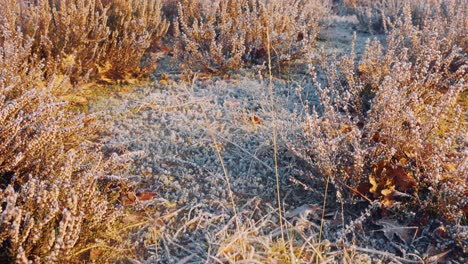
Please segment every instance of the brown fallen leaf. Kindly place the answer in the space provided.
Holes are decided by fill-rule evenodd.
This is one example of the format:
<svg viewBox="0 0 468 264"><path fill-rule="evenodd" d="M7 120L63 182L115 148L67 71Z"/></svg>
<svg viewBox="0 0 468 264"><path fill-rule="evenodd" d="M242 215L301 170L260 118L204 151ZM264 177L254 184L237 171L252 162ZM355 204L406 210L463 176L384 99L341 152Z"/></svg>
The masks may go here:
<svg viewBox="0 0 468 264"><path fill-rule="evenodd" d="M153 192L148 190L144 190L137 193L137 199L140 201L146 201L154 199L156 197L156 193Z"/></svg>
<svg viewBox="0 0 468 264"><path fill-rule="evenodd" d="M380 133L379 132L375 132L372 136L372 140L376 142L378 142L380 138Z"/></svg>
<svg viewBox="0 0 468 264"><path fill-rule="evenodd" d="M341 128L341 133L344 134L351 132L353 129L351 126L345 124L345 126L344 124Z"/></svg>
<svg viewBox="0 0 468 264"><path fill-rule="evenodd" d="M121 200L123 205L126 206L131 205L135 202L137 198L134 192L133 191L129 191L131 192L123 193L121 195Z"/></svg>
<svg viewBox="0 0 468 264"><path fill-rule="evenodd" d="M94 261L98 260L104 253L105 252L101 249L97 248L92 248L90 251L89 256L89 260Z"/></svg>
<svg viewBox="0 0 468 264"><path fill-rule="evenodd" d="M258 116L254 114L250 115L241 114L240 116L240 120L244 121L242 122L248 123L253 126L259 125L263 124L263 120Z"/></svg>
<svg viewBox="0 0 468 264"><path fill-rule="evenodd" d="M438 228L433 231L433 235L434 239L441 238L448 238L449 234L448 236L447 229L446 230L445 226L439 226Z"/></svg>
<svg viewBox="0 0 468 264"><path fill-rule="evenodd" d="M396 166L395 168L391 167L387 168L387 173L388 177L392 180L392 183L394 183L397 190L405 192L409 190L410 190L416 186L416 181L413 176L411 172L406 172L404 168L401 166Z"/></svg>
<svg viewBox="0 0 468 264"><path fill-rule="evenodd" d="M381 190L382 197L381 201L383 208L391 208L393 207L395 202L394 200L394 196L395 190L394 186L390 186L385 189Z"/></svg>
<svg viewBox="0 0 468 264"><path fill-rule="evenodd" d="M377 193L378 184L374 176L372 175L370 175L369 178L369 180L371 187L369 190L370 193L375 194Z"/></svg>
<svg viewBox="0 0 468 264"><path fill-rule="evenodd" d="M161 80L159 82L160 85L169 85L170 81L170 79L169 75L164 72L162 73L161 74Z"/></svg>
<svg viewBox="0 0 468 264"><path fill-rule="evenodd" d="M172 52L173 48L171 46L167 45L164 45L161 47L161 51L164 52L168 53Z"/></svg>

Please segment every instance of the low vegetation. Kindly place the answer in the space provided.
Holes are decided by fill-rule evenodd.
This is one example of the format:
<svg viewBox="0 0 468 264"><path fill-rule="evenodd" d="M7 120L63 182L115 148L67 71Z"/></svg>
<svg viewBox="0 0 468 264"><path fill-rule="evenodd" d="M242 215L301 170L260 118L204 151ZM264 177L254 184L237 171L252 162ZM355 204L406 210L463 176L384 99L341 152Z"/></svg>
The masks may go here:
<svg viewBox="0 0 468 264"><path fill-rule="evenodd" d="M107 201L106 195L99 190L98 183L107 176L116 175L128 162L122 157L115 156L107 157L99 151L101 145L97 139L95 117L69 112L66 103L58 100L51 92L56 84L54 75L47 77L44 71L44 65L33 61L37 58L32 55L33 39L16 30L16 25L2 17L0 56L1 71L0 76L0 234L0 261L4 263L27 263L31 261L38 263L65 261L75 257L75 253L86 247L96 239L106 239L100 235L113 226L116 219L121 213L115 206Z"/></svg>
<svg viewBox="0 0 468 264"><path fill-rule="evenodd" d="M209 1L202 0L190 1L185 0L178 3L178 16L174 23L175 51L176 55L189 69L197 71L208 71L235 70L245 66L260 65L268 61L268 50L271 49L271 58L274 64L294 60L305 56L312 49L320 28L321 19L326 15L330 6L328 1L320 0L269 1L247 0Z"/></svg>
<svg viewBox="0 0 468 264"><path fill-rule="evenodd" d="M98 133L99 127L94 116L71 112L66 102L62 102L54 95L62 86L64 73L76 84L88 79L101 80L107 75L99 73L99 66L108 67L106 74L112 72L119 73L108 77L113 79L130 77L122 74L127 70L134 73L144 53L156 36L167 29L158 14L152 11L160 9L160 5L151 1L138 3L127 1L108 3L97 1L41 1L34 3L27 1L2 1L1 7L0 48L0 205L0 234L1 262L29 263L46 263L76 260L80 257L79 251L101 239L105 245L109 236L103 234L117 225L117 219L122 213L116 204L108 202L107 195L98 188L108 176L116 177L128 165L128 158L110 153L102 153ZM122 55L109 57L105 54L117 53Z"/></svg>
<svg viewBox="0 0 468 264"><path fill-rule="evenodd" d="M439 21L456 19L459 18L451 16L454 14L461 14L466 11L466 3L462 0L452 0L448 1L438 0L431 1L423 0L379 0L375 1L367 0L343 0L343 6L350 12L355 14L363 27L373 33L382 33L388 29L388 23L395 23L404 13L404 9L407 5L412 18L413 24L421 26L429 17L438 19Z"/></svg>
<svg viewBox="0 0 468 264"><path fill-rule="evenodd" d="M322 67L326 73L327 78L323 85L317 81L317 69L311 70L319 90L321 104L307 118L305 133L306 144L300 146L310 163L342 191L358 196L366 195L370 200L379 199L384 209L397 208L406 212L412 212L423 218L431 218L437 215L458 224L465 221L467 205L466 192L466 158L464 153L466 144L466 130L462 103L466 86L466 56L457 42L458 27L464 18L451 15L454 19L450 22L427 18L421 27L413 25L408 5L404 10L407 15L398 19L386 40L387 49L377 41L369 41L361 60L356 62L353 53L336 64L326 63Z"/></svg>
<svg viewBox="0 0 468 264"><path fill-rule="evenodd" d="M63 1L15 1L3 0L0 9L2 18L12 24L13 29L22 33L25 41L32 38L30 55L43 63L44 67L44 73L49 76L53 74L68 76L75 83L95 80L110 83L120 80L127 80L148 75L154 68L154 63L151 59L150 50L155 48L159 40L166 33L168 25L161 12L161 2L150 0L140 1L120 0L116 1L98 0Z"/></svg>

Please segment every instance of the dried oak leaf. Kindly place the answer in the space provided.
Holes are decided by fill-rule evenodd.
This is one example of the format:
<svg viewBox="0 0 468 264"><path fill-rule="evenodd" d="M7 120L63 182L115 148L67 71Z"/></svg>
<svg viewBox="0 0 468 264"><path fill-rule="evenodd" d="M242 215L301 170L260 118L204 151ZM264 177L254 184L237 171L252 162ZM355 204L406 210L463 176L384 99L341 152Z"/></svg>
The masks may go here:
<svg viewBox="0 0 468 264"><path fill-rule="evenodd" d="M345 126L344 124L341 128L341 133L344 134L351 132L353 129L351 126L345 124Z"/></svg>
<svg viewBox="0 0 468 264"><path fill-rule="evenodd" d="M375 176L371 175L369 177L369 182L371 186L370 187L369 192L373 194L377 194L378 184L376 180Z"/></svg>
<svg viewBox="0 0 468 264"><path fill-rule="evenodd" d="M379 142L380 137L380 133L379 132L375 132L372 137L372 140L376 142Z"/></svg>
<svg viewBox="0 0 468 264"><path fill-rule="evenodd" d="M382 190L381 193L383 196L381 203L384 208L389 208L393 207L394 203L394 199L393 195L395 191L395 187L394 186L390 186L387 188Z"/></svg>
<svg viewBox="0 0 468 264"><path fill-rule="evenodd" d="M136 194L132 191L130 191L121 195L121 199L122 203L124 206L128 206L133 204L138 201L146 201L154 199L156 197L156 193L153 192L148 190L141 190L143 191L138 191Z"/></svg>
<svg viewBox="0 0 468 264"><path fill-rule="evenodd" d="M390 179L391 179L397 190L401 191L406 192L412 189L416 186L416 181L413 176L411 172L406 172L404 168L402 166L398 166L394 168L391 168L391 167L387 169L387 174Z"/></svg>
<svg viewBox="0 0 468 264"><path fill-rule="evenodd" d="M433 231L433 235L434 239L441 238L448 238L449 236L446 228L444 227L446 226L439 226L438 228Z"/></svg>
<svg viewBox="0 0 468 264"><path fill-rule="evenodd" d="M241 114L240 117L240 119L244 121L244 122L249 124L253 126L260 125L264 124L263 123L263 120L258 116L254 114L250 115Z"/></svg>

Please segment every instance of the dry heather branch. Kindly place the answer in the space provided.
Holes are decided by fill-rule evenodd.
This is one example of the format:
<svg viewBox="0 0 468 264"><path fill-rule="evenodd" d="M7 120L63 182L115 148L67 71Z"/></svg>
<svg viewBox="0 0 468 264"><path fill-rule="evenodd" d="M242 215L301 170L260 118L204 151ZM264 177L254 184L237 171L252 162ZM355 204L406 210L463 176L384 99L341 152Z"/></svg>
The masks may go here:
<svg viewBox="0 0 468 264"><path fill-rule="evenodd" d="M410 8L406 7L403 12L405 16L395 22L395 28L387 38L387 51L378 41L368 42L365 54L355 70L354 56L346 58L337 65L332 63L324 66L327 78L325 87L316 80L321 99L321 108L313 111L305 125L305 145L302 150L312 157L318 170L332 178L339 189L349 185L354 193L362 193L381 201L384 209L399 208L420 212L421 217L439 216L452 223L460 223L468 214L466 159L466 52L459 45L465 45L459 32L467 32L466 13L458 14L455 8L450 11L452 20L427 16L421 26L415 26L412 21Z"/></svg>
<svg viewBox="0 0 468 264"><path fill-rule="evenodd" d="M119 173L120 169L125 167L125 161L118 157L104 158L96 144L92 143L96 128L91 117L66 112L65 104L57 101L50 93L54 78L45 79L41 65L34 64L36 58L31 55L35 40L17 31L16 24L8 20L13 18L2 16L0 30L0 206L0 262L35 263L73 262L72 253L82 248L93 239L104 238L101 234L113 225L120 212L109 203L97 187L98 180L110 174Z"/></svg>
<svg viewBox="0 0 468 264"><path fill-rule="evenodd" d="M192 1L182 0L178 6L178 18L174 23L176 43L175 49L176 57L182 60L192 70L214 71L232 69L238 69L245 64L260 64L266 61L268 44L267 37L267 30L270 34L273 61L282 62L299 58L309 51L319 31L319 22L328 11L328 0L298 0L290 1L282 0L278 1L248 0L209 1L201 0Z"/></svg>
<svg viewBox="0 0 468 264"><path fill-rule="evenodd" d="M134 1L128 0L110 1L104 0L54 1L25 1L1 0L0 14L11 25L23 32L24 36L33 38L32 52L44 61L46 75L56 74L68 75L74 83L86 81L86 76L106 82L118 80L124 80L147 74L152 65L147 62L144 66L140 63L147 50L153 46L166 33L167 24L161 13L161 2L157 0L144 0Z"/></svg>

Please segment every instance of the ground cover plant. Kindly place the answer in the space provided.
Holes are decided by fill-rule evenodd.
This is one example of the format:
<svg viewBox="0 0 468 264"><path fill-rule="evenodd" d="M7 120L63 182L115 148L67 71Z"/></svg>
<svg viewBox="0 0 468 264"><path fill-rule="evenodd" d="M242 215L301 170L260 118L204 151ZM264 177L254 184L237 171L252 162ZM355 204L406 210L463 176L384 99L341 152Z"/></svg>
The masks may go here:
<svg viewBox="0 0 468 264"><path fill-rule="evenodd" d="M103 0L0 1L0 263L458 263L468 261L466 121L468 4L463 0L375 1L353 0L193 0Z"/></svg>

